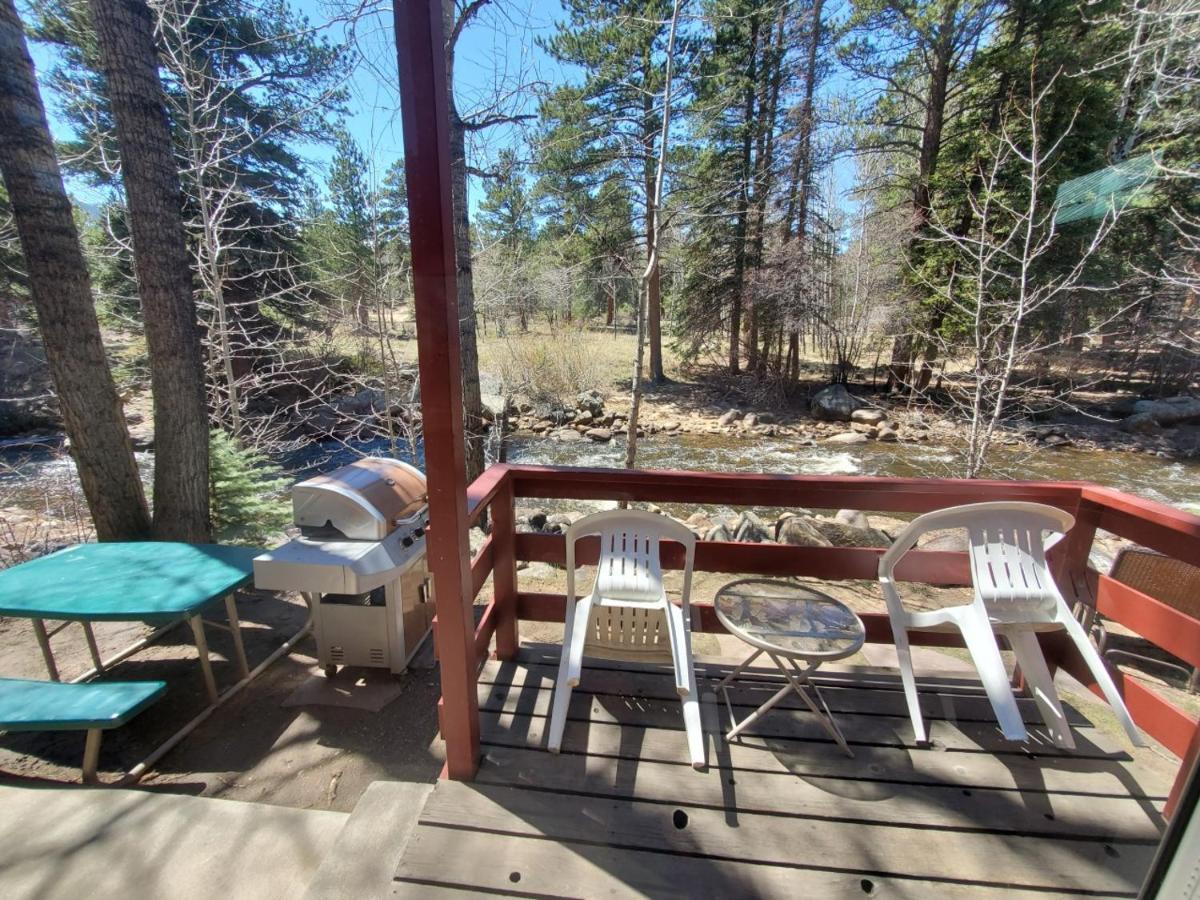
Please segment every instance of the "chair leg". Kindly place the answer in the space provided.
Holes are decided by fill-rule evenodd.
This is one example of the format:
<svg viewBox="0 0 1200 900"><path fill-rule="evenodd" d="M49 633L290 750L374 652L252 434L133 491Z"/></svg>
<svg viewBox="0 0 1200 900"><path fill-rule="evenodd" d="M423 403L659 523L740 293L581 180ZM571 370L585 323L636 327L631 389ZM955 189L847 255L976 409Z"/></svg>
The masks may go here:
<svg viewBox="0 0 1200 900"><path fill-rule="evenodd" d="M1069 615L1064 616L1060 613L1066 604L1061 604L1058 622L1064 627L1087 664L1114 713L1126 731L1132 743L1139 748L1148 745L1133 720L1105 664L1078 621Z"/></svg>
<svg viewBox="0 0 1200 900"><path fill-rule="evenodd" d="M702 723L699 696L690 646L690 633L683 616L682 608L667 601L665 615L670 639L677 691L681 697L683 715L692 768L701 769L707 766L706 745Z"/></svg>
<svg viewBox="0 0 1200 900"><path fill-rule="evenodd" d="M1040 645L1034 632L1021 630L1007 630L1003 633L1009 640L1020 668L1037 704L1047 728L1056 746L1065 749L1075 749L1075 744L1050 672L1046 664Z"/></svg>
<svg viewBox="0 0 1200 900"><path fill-rule="evenodd" d="M990 622L976 607L967 607L953 619L960 629L1004 735L1009 740L1024 741L1028 738Z"/></svg>
<svg viewBox="0 0 1200 900"><path fill-rule="evenodd" d="M703 769L707 766L706 744L701 715L701 708L697 690L693 690L689 695L681 698L683 716L691 763L694 769Z"/></svg>
<svg viewBox="0 0 1200 900"><path fill-rule="evenodd" d="M928 742L916 684L907 632L903 626L893 622L893 636L905 697L914 731L914 741L919 744Z"/></svg>
<svg viewBox="0 0 1200 900"><path fill-rule="evenodd" d="M549 751L557 753L560 749L572 688L571 659L575 641L575 625L579 603L568 600L565 615L563 638L555 687L552 700L552 706L547 744ZM576 674L575 681L579 680Z"/></svg>
<svg viewBox="0 0 1200 900"><path fill-rule="evenodd" d="M683 618L682 609L667 600L664 611L672 652L672 660L675 678L676 690L682 697L695 693L695 678L691 660L690 635Z"/></svg>
<svg viewBox="0 0 1200 900"><path fill-rule="evenodd" d="M591 609L593 604L592 596L580 600L575 604L573 621L564 624L564 654L568 659L568 682L571 687L578 686L581 678L583 652L587 641Z"/></svg>

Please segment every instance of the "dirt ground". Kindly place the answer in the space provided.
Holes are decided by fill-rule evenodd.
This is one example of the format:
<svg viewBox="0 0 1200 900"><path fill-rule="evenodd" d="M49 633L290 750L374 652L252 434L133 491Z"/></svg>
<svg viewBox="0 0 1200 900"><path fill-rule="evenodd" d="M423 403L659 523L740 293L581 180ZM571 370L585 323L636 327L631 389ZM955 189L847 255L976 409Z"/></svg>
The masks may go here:
<svg viewBox="0 0 1200 900"><path fill-rule="evenodd" d="M351 685L394 680L400 694L378 712L330 705L283 706L284 701L309 678L318 678L315 640L310 635L226 703L158 763L142 784L162 790L298 807L349 811L369 784L375 780L435 781L443 763L436 721L436 702L440 693L428 643L405 676L370 670L343 670L336 678ZM168 682L168 696L123 727L106 732L100 762L101 780L111 780L132 767L208 705L190 631L182 626L165 635L161 641L112 669L109 679L162 679ZM78 780L84 733L11 733L0 736L0 769L6 780ZM303 625L307 611L299 598L247 590L239 594L238 604L250 666L263 661ZM0 655L6 676L45 679L46 671L28 622L0 618ZM64 681L91 667L80 627L70 626L51 640ZM230 637L215 627L207 630L219 690L236 682ZM148 633L146 626L101 624L96 629L102 653L109 655Z"/></svg>

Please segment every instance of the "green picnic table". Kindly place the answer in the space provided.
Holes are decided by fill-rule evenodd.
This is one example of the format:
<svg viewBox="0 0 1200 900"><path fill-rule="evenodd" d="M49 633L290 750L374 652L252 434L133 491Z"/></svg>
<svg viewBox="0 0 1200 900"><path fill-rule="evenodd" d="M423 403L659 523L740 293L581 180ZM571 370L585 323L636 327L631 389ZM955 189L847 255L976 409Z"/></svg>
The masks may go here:
<svg viewBox="0 0 1200 900"><path fill-rule="evenodd" d="M192 629L209 698L215 704L218 695L209 657L201 612L223 597L242 679L249 674L233 593L253 578L252 560L259 550L227 546L148 541L144 542L82 544L0 571L0 616L31 619L51 680L59 679L44 620L82 623L95 669L75 680L86 679L141 649L167 630L186 620ZM108 660L102 661L91 625L95 621L140 621L160 626L155 632Z"/></svg>

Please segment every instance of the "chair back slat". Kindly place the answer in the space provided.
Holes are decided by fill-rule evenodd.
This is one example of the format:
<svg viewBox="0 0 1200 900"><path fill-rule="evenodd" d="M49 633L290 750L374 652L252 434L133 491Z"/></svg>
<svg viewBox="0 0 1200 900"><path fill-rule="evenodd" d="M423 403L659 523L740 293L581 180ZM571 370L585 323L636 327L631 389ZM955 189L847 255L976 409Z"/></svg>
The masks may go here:
<svg viewBox="0 0 1200 900"><path fill-rule="evenodd" d="M1057 594L1049 572L1043 533L1047 528L1058 529L1036 510L1006 509L993 511L965 523L969 539L969 554L974 584L979 596L991 614L998 618L1011 620L1050 617L1056 608Z"/></svg>
<svg viewBox="0 0 1200 900"><path fill-rule="evenodd" d="M619 600L652 602L658 600L662 593L662 573L659 555L659 537L638 528L636 522L601 530L601 553L597 571L598 587L601 596Z"/></svg>

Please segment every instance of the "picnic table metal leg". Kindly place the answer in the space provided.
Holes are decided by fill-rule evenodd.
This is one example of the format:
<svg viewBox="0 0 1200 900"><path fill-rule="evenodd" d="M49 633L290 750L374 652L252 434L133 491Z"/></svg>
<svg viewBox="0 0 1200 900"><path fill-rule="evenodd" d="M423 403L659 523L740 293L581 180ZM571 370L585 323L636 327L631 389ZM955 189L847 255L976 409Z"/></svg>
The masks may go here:
<svg viewBox="0 0 1200 900"><path fill-rule="evenodd" d="M91 622L81 622L96 674L102 673L105 667L103 663Z"/></svg>
<svg viewBox="0 0 1200 900"><path fill-rule="evenodd" d="M50 680L59 682L60 678L43 620L39 618L31 619L33 629L37 640L40 647Z"/></svg>
<svg viewBox="0 0 1200 900"><path fill-rule="evenodd" d="M98 777L97 773L99 756L103 733L101 729L89 729L86 734L85 748L82 769L82 781L86 784L98 784Z"/></svg>
<svg viewBox="0 0 1200 900"><path fill-rule="evenodd" d="M210 702L217 703L218 695L215 679L212 668L203 622L200 616L196 615L187 620L192 630L199 655L200 664Z"/></svg>
<svg viewBox="0 0 1200 900"><path fill-rule="evenodd" d="M241 678L244 679L248 677L250 672L244 647L242 631L236 608L236 595L231 593L225 596L225 604L235 651L236 660Z"/></svg>

